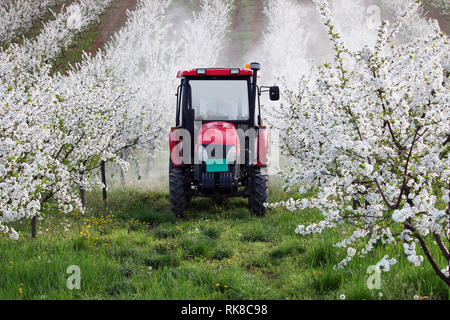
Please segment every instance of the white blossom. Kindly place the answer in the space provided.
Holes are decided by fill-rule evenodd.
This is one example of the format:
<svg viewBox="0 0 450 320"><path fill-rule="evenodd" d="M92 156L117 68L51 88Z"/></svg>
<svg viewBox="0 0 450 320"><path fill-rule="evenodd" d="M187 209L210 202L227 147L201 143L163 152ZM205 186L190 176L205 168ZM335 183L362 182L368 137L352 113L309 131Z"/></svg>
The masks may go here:
<svg viewBox="0 0 450 320"><path fill-rule="evenodd" d="M425 258L416 251L416 239L422 250L429 250L433 243L424 237L431 234L445 245L449 238L448 211L438 205L438 189L444 194L441 200L448 202L448 187L450 183L450 163L448 152L450 129L450 94L447 80L450 49L447 38L433 21L425 33L413 33L406 37L400 32L405 23L423 23L417 19L411 19L420 9L415 1L404 0L396 13L392 23L381 22L374 41L348 47L346 37L340 36L340 31L326 0L314 0L334 48L335 57L332 61L311 69L310 74L301 76L298 89L292 90L289 84L284 93L284 100L278 112L271 114L270 123L280 131L281 151L289 160L289 167L281 173L288 189L300 184L307 190L317 190L312 197L299 200L290 199L282 202L269 204L269 207L284 207L292 211L314 207L320 209L324 217L322 221L296 227L295 232L301 235L321 233L326 229L349 223L356 229L346 240L336 243L336 247L347 248L347 256L336 267L343 267L351 261L355 248L360 256L368 255L378 242L389 243L404 241L403 248L408 260L414 265L420 265ZM384 257L377 265L386 271L397 261ZM400 236L393 233L393 225L404 229ZM446 282L444 273L436 272ZM355 247L356 242L360 243L361 249Z"/></svg>

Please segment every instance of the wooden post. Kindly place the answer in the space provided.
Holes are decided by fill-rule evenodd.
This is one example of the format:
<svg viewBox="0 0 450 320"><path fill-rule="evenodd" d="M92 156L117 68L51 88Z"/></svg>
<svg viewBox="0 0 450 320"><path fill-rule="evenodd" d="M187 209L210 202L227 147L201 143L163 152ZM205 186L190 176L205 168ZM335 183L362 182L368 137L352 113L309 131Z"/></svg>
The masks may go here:
<svg viewBox="0 0 450 320"><path fill-rule="evenodd" d="M106 176L105 161L101 161L101 175L103 186L103 199L106 203L107 199L107 193L106 186L107 188L106 181Z"/></svg>

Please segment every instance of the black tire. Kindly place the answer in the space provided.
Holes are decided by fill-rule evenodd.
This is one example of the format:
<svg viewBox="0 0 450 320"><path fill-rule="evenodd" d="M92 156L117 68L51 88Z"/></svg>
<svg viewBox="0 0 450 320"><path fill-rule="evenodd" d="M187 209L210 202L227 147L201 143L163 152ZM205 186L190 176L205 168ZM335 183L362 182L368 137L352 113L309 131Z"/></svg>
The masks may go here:
<svg viewBox="0 0 450 320"><path fill-rule="evenodd" d="M169 178L170 200L171 208L173 213L177 216L184 218L184 211L190 202L191 198L189 194L189 189L190 187L188 183L184 168L173 166L170 162L169 173Z"/></svg>
<svg viewBox="0 0 450 320"><path fill-rule="evenodd" d="M224 203L224 198L222 197L219 197L215 198L215 201L217 205L223 205Z"/></svg>
<svg viewBox="0 0 450 320"><path fill-rule="evenodd" d="M263 217L266 213L266 208L263 204L269 201L269 188L267 168L263 167L255 167L250 171L249 184L249 207L251 215Z"/></svg>

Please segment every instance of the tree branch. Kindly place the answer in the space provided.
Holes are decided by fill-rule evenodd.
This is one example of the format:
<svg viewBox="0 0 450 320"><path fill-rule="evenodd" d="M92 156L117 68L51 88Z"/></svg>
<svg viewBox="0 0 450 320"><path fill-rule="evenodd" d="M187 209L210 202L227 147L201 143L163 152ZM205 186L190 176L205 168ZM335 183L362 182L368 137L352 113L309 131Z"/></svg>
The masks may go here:
<svg viewBox="0 0 450 320"><path fill-rule="evenodd" d="M406 222L405 227L413 232L413 236L417 238L428 260L432 266L432 267L437 275L450 287L450 277L448 277L444 274L442 272L433 257L423 238L420 235L413 226Z"/></svg>

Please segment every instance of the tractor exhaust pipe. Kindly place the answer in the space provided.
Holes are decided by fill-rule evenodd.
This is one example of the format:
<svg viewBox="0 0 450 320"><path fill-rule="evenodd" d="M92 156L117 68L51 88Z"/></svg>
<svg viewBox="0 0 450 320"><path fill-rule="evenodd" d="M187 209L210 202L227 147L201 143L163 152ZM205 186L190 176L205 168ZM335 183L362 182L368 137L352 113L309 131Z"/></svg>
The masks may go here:
<svg viewBox="0 0 450 320"><path fill-rule="evenodd" d="M251 92L251 99L250 104L251 102L250 115L250 126L254 126L256 102L257 86L257 74L260 69L260 64L257 62L252 62L250 65L250 69L253 70L253 74Z"/></svg>

